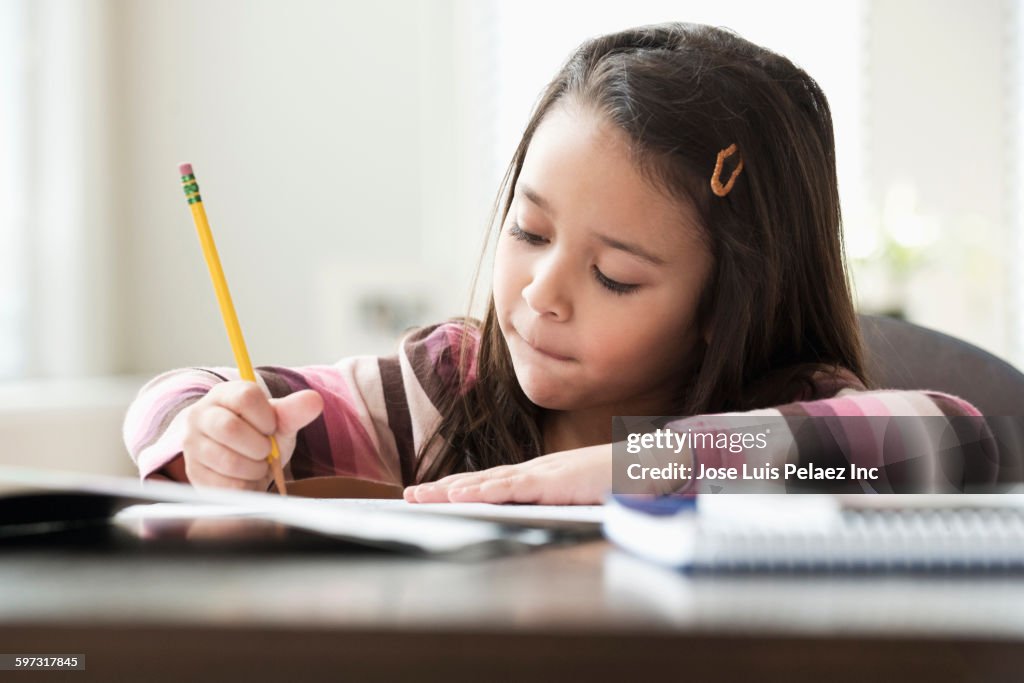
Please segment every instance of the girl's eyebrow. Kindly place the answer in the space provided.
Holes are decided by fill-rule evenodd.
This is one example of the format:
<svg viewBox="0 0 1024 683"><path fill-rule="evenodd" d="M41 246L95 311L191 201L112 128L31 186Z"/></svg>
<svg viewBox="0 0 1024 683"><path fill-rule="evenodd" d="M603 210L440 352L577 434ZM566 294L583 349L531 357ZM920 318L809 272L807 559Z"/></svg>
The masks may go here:
<svg viewBox="0 0 1024 683"><path fill-rule="evenodd" d="M662 266L666 264L665 260L645 250L637 245L625 243L608 236L599 234L595 236L604 244L612 248L626 252L657 266Z"/></svg>
<svg viewBox="0 0 1024 683"><path fill-rule="evenodd" d="M612 248L626 252L650 263L657 266L661 266L666 264L665 260L649 252L638 245L632 244L604 235L599 234L595 236L604 244ZM556 215L550 203L533 189L520 182L517 187L528 200L540 208L552 218Z"/></svg>
<svg viewBox="0 0 1024 683"><path fill-rule="evenodd" d="M547 200L541 196L532 188L520 182L517 187L527 199L540 208L551 217L554 218L555 214L553 208Z"/></svg>

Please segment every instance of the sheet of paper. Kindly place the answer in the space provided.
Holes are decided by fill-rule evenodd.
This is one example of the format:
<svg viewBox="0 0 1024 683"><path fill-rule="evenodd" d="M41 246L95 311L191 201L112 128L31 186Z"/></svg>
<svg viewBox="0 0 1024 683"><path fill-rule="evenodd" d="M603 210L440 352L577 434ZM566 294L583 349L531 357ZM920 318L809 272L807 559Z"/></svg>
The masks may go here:
<svg viewBox="0 0 1024 683"><path fill-rule="evenodd" d="M225 505L188 503L147 503L129 506L119 511L114 517L115 521L124 522L148 519L156 520L161 519L207 519L241 517L259 517L264 511L260 506Z"/></svg>
<svg viewBox="0 0 1024 683"><path fill-rule="evenodd" d="M433 553L449 553L506 546L535 546L551 541L551 533L541 528L517 529L507 526L515 516L521 519L532 518L536 527L570 523L568 518L591 516L584 522L596 528L599 524L596 510L571 511L567 508L525 510L528 506L485 506L493 512L482 516L483 505L468 504L460 511L439 512L448 505L417 505L398 500L336 500L278 496L273 494L215 489L198 489L188 485L169 482L140 482L136 479L51 471L0 465L0 495L72 492L111 496L126 503L156 502L188 504L174 511L163 505L156 514L237 515L253 516L340 538L379 546ZM548 524L540 523L546 514Z"/></svg>
<svg viewBox="0 0 1024 683"><path fill-rule="evenodd" d="M345 510L399 512L413 514L423 514L455 516L525 525L538 524L544 525L564 523L601 525L603 518L603 506L496 505L483 503L412 504L402 500L386 499L314 499L309 501L314 512L317 508L341 511ZM260 506L200 504L182 503L156 503L144 505L135 505L121 511L117 516L122 519L153 518L196 518L258 515L264 510Z"/></svg>
<svg viewBox="0 0 1024 683"><path fill-rule="evenodd" d="M320 504L343 508L351 506L362 508L395 511L406 511L423 514L439 514L490 520L522 525L572 523L600 525L603 520L604 505L546 505L466 503L411 504L403 500L379 499L348 499L346 500L321 500Z"/></svg>

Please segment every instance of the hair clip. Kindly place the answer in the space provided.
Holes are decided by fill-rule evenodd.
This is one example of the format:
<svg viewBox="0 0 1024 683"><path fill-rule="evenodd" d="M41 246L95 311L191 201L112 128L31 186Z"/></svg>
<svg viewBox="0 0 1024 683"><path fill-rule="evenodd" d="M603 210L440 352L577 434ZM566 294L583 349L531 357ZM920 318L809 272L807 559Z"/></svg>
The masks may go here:
<svg viewBox="0 0 1024 683"><path fill-rule="evenodd" d="M743 169L743 160L741 156L727 183L723 186L720 179L724 160L737 152L737 145L734 143L727 148L719 151L714 171L710 183L711 189L717 196L722 197L726 196L732 189L737 178Z"/></svg>

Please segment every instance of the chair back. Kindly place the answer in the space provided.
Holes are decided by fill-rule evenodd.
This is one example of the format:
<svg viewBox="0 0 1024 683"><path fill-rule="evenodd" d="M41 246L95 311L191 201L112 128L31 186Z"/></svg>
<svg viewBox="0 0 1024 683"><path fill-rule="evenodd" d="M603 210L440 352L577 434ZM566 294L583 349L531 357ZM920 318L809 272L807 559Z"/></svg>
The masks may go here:
<svg viewBox="0 0 1024 683"><path fill-rule="evenodd" d="M1000 481L1024 481L1024 374L1007 362L984 350L957 338L899 319L878 316L860 315L860 324L865 346L866 368L870 380L882 389L934 390L952 394L971 402L986 416L1000 447Z"/></svg>

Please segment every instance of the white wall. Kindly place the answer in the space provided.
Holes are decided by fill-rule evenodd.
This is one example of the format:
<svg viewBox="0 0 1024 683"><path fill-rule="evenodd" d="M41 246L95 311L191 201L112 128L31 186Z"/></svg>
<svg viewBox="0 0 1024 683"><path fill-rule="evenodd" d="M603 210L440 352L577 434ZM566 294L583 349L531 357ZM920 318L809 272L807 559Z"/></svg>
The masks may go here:
<svg viewBox="0 0 1024 683"><path fill-rule="evenodd" d="M371 3L188 0L182 3L115 1L118 162L114 177L121 208L123 321L120 371L145 372L186 364L231 364L232 358L175 167L180 160L193 163L254 364L298 364L330 362L350 353L386 351L355 330L351 303L365 290L379 289L406 301L422 293L420 317L429 319L461 313L470 264L455 260L453 221L468 219L455 210L453 165L455 129L443 120L453 99L435 100L437 90L452 92L452 3L379 2ZM423 31L423 22L431 22L436 31ZM445 233L433 232L447 218Z"/></svg>
<svg viewBox="0 0 1024 683"><path fill-rule="evenodd" d="M146 377L123 377L68 380L51 380L7 383L0 385L0 437L4 446L0 451L0 464L129 476L138 473L123 445L121 430L126 407Z"/></svg>
<svg viewBox="0 0 1024 683"><path fill-rule="evenodd" d="M1013 307L1013 281L1021 254L1017 252L1012 199L1021 189L1013 186L1016 136L1010 92L1015 28L1011 3L998 0L983 1L871 0L869 7L866 139L868 143L868 181L875 219L897 230L915 226L934 240L931 257L909 284L907 313L918 322L954 334L1024 365L1024 353L1012 325L1022 314Z"/></svg>

